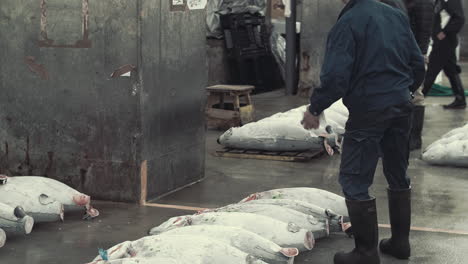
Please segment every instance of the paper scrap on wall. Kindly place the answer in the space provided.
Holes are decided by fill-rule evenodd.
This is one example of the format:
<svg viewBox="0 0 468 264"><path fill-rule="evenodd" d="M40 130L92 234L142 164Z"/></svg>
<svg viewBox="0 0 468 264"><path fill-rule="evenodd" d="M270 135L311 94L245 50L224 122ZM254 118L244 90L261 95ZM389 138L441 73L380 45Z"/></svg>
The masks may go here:
<svg viewBox="0 0 468 264"><path fill-rule="evenodd" d="M190 10L202 9L206 9L205 8L207 4L207 0L187 0L187 5Z"/></svg>
<svg viewBox="0 0 468 264"><path fill-rule="evenodd" d="M184 0L172 0L172 4L173 6L176 5L184 5Z"/></svg>

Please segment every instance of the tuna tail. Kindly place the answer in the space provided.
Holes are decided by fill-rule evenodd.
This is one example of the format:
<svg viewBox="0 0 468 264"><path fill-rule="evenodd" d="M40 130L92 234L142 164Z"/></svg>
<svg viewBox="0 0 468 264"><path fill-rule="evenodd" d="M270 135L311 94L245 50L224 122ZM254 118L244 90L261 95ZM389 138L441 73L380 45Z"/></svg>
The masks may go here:
<svg viewBox="0 0 468 264"><path fill-rule="evenodd" d="M6 238L6 234L4 230L2 229L0 229L0 248L1 248L5 245L7 237Z"/></svg>
<svg viewBox="0 0 468 264"><path fill-rule="evenodd" d="M249 254L246 258L245 261L246 264L257 264L264 263L264 262L259 260L259 259L254 256Z"/></svg>
<svg viewBox="0 0 468 264"><path fill-rule="evenodd" d="M34 225L34 220L33 218L29 216L25 216L24 218L23 216L24 224L24 230L26 235L27 235L31 233Z"/></svg>
<svg viewBox="0 0 468 264"><path fill-rule="evenodd" d="M299 255L299 250L296 248L282 248L280 251L285 257L292 258Z"/></svg>
<svg viewBox="0 0 468 264"><path fill-rule="evenodd" d="M306 249L311 250L314 248L315 244L315 240L314 236L312 232L307 232L304 241L304 245Z"/></svg>

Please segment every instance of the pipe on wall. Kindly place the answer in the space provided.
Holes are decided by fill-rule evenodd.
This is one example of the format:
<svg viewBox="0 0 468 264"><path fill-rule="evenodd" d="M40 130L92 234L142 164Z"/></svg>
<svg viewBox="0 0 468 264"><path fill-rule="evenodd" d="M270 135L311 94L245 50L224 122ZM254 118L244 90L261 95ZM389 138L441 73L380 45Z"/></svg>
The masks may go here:
<svg viewBox="0 0 468 264"><path fill-rule="evenodd" d="M297 91L297 63L296 65L297 57L297 38L296 31L297 9L296 0L290 0L290 16L286 16L286 95L294 95Z"/></svg>

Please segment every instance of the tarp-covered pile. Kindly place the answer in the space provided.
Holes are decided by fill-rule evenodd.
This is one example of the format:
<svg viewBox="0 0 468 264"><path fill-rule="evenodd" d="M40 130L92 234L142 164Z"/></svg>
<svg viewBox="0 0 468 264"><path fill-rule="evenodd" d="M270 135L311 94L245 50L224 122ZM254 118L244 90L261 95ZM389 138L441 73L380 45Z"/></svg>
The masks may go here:
<svg viewBox="0 0 468 264"><path fill-rule="evenodd" d="M0 194L0 248L5 243L6 235L26 235L32 232L34 223L45 222L64 221L64 213L75 211L82 211L86 213L84 218L93 218L98 216L99 212L90 205L91 200L89 196L85 195L58 181L48 178L31 176L13 177L9 177L1 175Z"/></svg>
<svg viewBox="0 0 468 264"><path fill-rule="evenodd" d="M279 113L256 122L247 124L241 127L231 128L220 137L218 142L225 147L243 149L250 149L270 151L304 151L314 149L322 149L324 144L324 138L330 136L327 127L338 133L344 131L345 126L349 114L347 109L340 100L334 104L324 112L321 118L321 124L319 129L310 131L303 128L301 122L304 113L307 109L306 105L283 113Z"/></svg>
<svg viewBox="0 0 468 264"><path fill-rule="evenodd" d="M442 138L438 140L433 143L424 151L423 156L423 160L431 164L438 165L446 165L453 166L468 167L468 124L463 127L458 128L453 130L442 136Z"/></svg>
<svg viewBox="0 0 468 264"><path fill-rule="evenodd" d="M249 12L253 14L256 13L264 13L266 6L266 0L209 0L206 7L207 15L206 19L207 29L207 37L218 38L218 39L223 37L223 31L221 26L220 15L232 14L236 14Z"/></svg>
<svg viewBox="0 0 468 264"><path fill-rule="evenodd" d="M350 227L344 198L335 194L322 190L311 188L287 188L252 194L238 203L215 209L202 211L194 215L187 215L172 218L160 225L151 229L148 236L135 241L126 241L107 250L100 250L100 255L93 260L92 264L119 263L125 264L136 263L154 263L203 264L280 263L292 263L299 252L312 250L317 239L328 237L330 232L350 232Z"/></svg>

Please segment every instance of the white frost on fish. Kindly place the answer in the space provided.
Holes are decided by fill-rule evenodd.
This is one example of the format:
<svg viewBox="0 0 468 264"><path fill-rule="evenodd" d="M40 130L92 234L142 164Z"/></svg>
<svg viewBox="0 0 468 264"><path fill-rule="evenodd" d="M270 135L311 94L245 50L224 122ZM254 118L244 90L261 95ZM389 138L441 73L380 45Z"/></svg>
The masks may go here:
<svg viewBox="0 0 468 264"><path fill-rule="evenodd" d="M90 205L91 199L88 195L81 193L65 184L53 179L36 176L19 176L17 177L9 177L8 182L5 186L14 186L18 189L27 190L34 189L36 194L47 196L49 200L56 201L64 206L65 213L72 211L87 211L87 217L93 218L98 216L99 212ZM0 192L2 187L0 185Z"/></svg>
<svg viewBox="0 0 468 264"><path fill-rule="evenodd" d="M333 131L343 131L348 118L348 110L340 100L326 110L321 118L320 128L316 130L308 130L304 129L301 123L304 112L307 111L307 105L283 113L279 113L259 121L247 124L241 127L232 128L225 132L218 140L221 145L232 148L251 149L270 151L304 151L314 149L323 149L323 141L320 137L328 134L326 127L330 126Z"/></svg>
<svg viewBox="0 0 468 264"><path fill-rule="evenodd" d="M333 210L329 209L325 209L310 203L302 201L297 200L285 199L262 199L258 200L252 200L247 203L242 204L260 204L275 205L295 210L305 214L310 215L320 220L328 220L329 222L330 232L341 232L346 231L348 227L349 229L350 223L349 217L336 214Z"/></svg>
<svg viewBox="0 0 468 264"><path fill-rule="evenodd" d="M253 200L266 199L285 199L296 200L305 202L316 205L320 207L329 209L339 215L348 216L347 207L346 208L345 198L330 192L324 190L313 188L300 187L296 188L290 188L278 189L257 193L250 195L242 200L241 203L248 202Z"/></svg>
<svg viewBox="0 0 468 264"><path fill-rule="evenodd" d="M441 138L430 145L426 149L423 153L423 160L431 164L436 165L444 165L453 166L468 167L468 124L463 127L457 128L445 134Z"/></svg>
<svg viewBox="0 0 468 264"><path fill-rule="evenodd" d="M9 234L20 235L25 235L30 234L33 228L34 224L34 219L30 216L27 215L21 207L14 208L4 203L0 202L0 230ZM7 197L0 196L2 201ZM0 237L0 243L2 242Z"/></svg>
<svg viewBox="0 0 468 264"><path fill-rule="evenodd" d="M179 264L183 263L170 258L133 258L131 259L119 259L110 261L106 261L102 260L94 262L88 263L91 264ZM191 263L186 263L189 264Z"/></svg>
<svg viewBox="0 0 468 264"><path fill-rule="evenodd" d="M11 207L22 207L27 215L31 216L34 220L35 223L61 221L64 217L64 210L62 204L44 193L33 185L14 184L16 176L8 179L7 183L3 185L0 185L0 192L1 202L10 206Z"/></svg>
<svg viewBox="0 0 468 264"><path fill-rule="evenodd" d="M266 216L287 223L293 223L303 229L310 231L314 234L314 238L317 239L328 237L330 232L329 231L328 219L324 219L320 220L314 217L295 210L283 207L277 205L265 204L243 203L233 204L223 207L206 211L201 213L212 212L230 212L251 213Z"/></svg>
<svg viewBox="0 0 468 264"><path fill-rule="evenodd" d="M163 235L145 237L135 241L118 245L108 250L108 252L112 252L116 248L120 247L122 251L132 252L134 258L144 259L169 258L183 264L264 264L266 263L238 249L220 241L208 238L201 235L196 236L192 235ZM113 254L108 254L108 258L111 262L117 260ZM90 263L100 264L99 257Z"/></svg>
<svg viewBox="0 0 468 264"><path fill-rule="evenodd" d="M256 257L270 264L289 263L293 263L294 257L299 254L299 250L296 248L283 248L271 241L259 235L241 228L227 226L205 225L200 225L198 226L189 226L175 229L168 231L162 234L169 235L200 235L226 243L240 250Z"/></svg>
<svg viewBox="0 0 468 264"><path fill-rule="evenodd" d="M314 246L315 240L312 232L303 229L293 223L286 223L266 216L247 213L239 213L233 212L229 213L223 212L217 213L207 213L191 216L185 216L175 217L170 219L161 225L150 230L149 234L152 235L160 234L173 229L193 225L215 225L239 227L257 234L277 244L282 247L293 248L297 248L301 251L311 250Z"/></svg>

